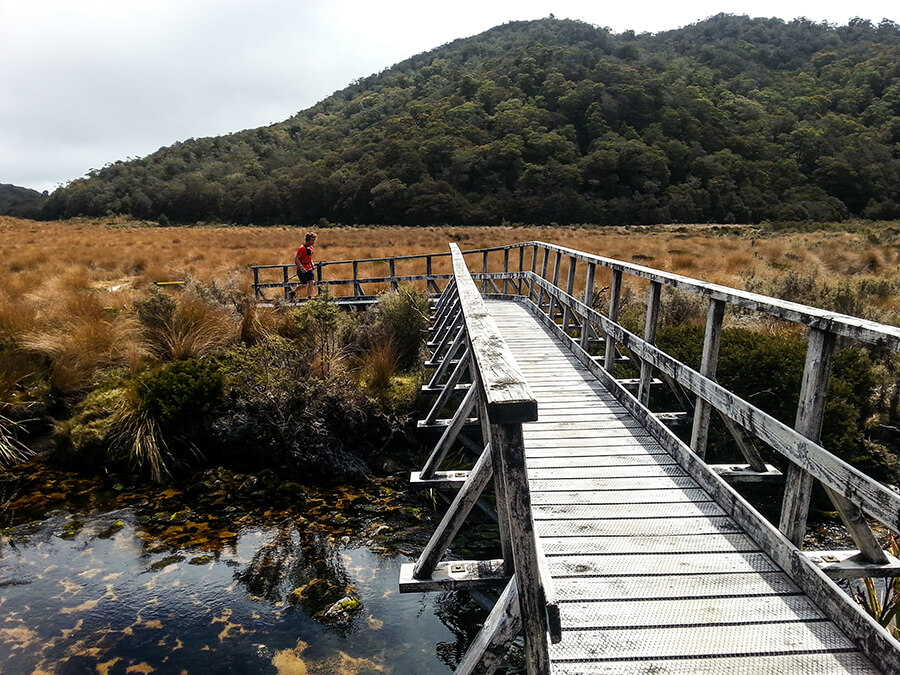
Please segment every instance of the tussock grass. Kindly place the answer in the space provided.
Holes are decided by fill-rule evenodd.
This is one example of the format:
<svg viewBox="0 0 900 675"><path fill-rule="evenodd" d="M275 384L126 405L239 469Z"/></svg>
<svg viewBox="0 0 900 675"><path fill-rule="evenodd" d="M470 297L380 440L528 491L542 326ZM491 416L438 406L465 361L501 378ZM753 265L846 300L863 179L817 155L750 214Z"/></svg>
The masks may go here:
<svg viewBox="0 0 900 675"><path fill-rule="evenodd" d="M153 349L163 358L177 360L204 356L237 341L240 334L241 321L229 309L211 304L192 292L186 292L180 297L175 310L171 318L162 329L154 334Z"/></svg>
<svg viewBox="0 0 900 675"><path fill-rule="evenodd" d="M126 316L118 316L103 304L101 298L93 292L74 289L63 293L55 305L48 309L32 329L17 336L16 340L22 349L43 356L50 362L50 385L62 392L76 391L87 385L97 368L120 365L132 365L140 353L138 326L134 320Z"/></svg>
<svg viewBox="0 0 900 675"><path fill-rule="evenodd" d="M171 453L156 420L141 404L134 392L126 391L120 398L110 423L112 445L109 452L114 456L125 459L133 468L146 471L155 482L162 482L169 474L168 464L171 459Z"/></svg>
<svg viewBox="0 0 900 675"><path fill-rule="evenodd" d="M365 388L368 394L377 397L383 395L389 388L398 369L400 358L400 351L395 340L388 339L371 345L360 356L358 362L358 377L360 382Z"/></svg>
<svg viewBox="0 0 900 675"><path fill-rule="evenodd" d="M21 424L1 414L0 415L0 468L19 464L35 454L17 438L16 433Z"/></svg>

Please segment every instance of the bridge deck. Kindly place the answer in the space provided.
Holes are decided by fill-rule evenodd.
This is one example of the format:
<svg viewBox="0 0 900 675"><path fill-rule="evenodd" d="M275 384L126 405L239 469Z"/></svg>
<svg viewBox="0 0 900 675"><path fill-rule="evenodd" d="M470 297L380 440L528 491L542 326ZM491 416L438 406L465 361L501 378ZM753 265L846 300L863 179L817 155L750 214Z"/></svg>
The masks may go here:
<svg viewBox="0 0 900 675"><path fill-rule="evenodd" d="M525 307L515 302L487 300L488 307L538 401L539 421L523 425L535 525L560 602L563 640L551 646L552 673L865 673L878 672L850 641L643 428Z"/></svg>

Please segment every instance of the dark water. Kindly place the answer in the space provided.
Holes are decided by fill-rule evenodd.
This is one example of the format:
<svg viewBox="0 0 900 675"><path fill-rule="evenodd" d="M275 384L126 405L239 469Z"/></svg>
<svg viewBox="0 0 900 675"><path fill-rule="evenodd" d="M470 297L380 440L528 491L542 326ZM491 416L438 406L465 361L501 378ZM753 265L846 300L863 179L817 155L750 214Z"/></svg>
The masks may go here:
<svg viewBox="0 0 900 675"><path fill-rule="evenodd" d="M452 671L486 614L465 593L398 594L399 564L411 561L433 527L431 511L405 492L401 481L377 480L363 488L319 490L221 471L208 473L188 485L158 490L116 479L85 478L33 465L0 476L0 670L4 673L443 673ZM327 609L345 598L350 611L329 616Z"/></svg>

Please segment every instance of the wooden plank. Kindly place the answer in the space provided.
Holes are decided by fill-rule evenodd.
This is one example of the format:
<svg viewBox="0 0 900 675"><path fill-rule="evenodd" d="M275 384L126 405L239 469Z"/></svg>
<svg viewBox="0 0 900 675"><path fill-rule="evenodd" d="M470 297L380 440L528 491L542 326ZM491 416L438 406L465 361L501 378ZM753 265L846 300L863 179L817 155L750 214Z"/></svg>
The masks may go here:
<svg viewBox="0 0 900 675"><path fill-rule="evenodd" d="M568 427L561 424L556 428L545 426L537 428L529 428L526 433L528 439L557 438L564 431L567 439L589 439L600 435L607 430L619 430L624 429L639 430L643 428L641 423L633 419L628 421L610 420L611 421L598 420L589 426L590 428L580 428L573 426Z"/></svg>
<svg viewBox="0 0 900 675"><path fill-rule="evenodd" d="M561 581L557 594L565 594L564 598L577 600L587 596L612 598L653 599L668 597L698 597L732 595L736 597L744 595L782 593L800 593L799 589L770 557L760 552L693 552L674 555L652 552L640 556L589 554L577 554L547 558L553 576L568 578L564 586ZM590 585L586 590L574 580L581 578ZM606 582L605 591L597 586Z"/></svg>
<svg viewBox="0 0 900 675"><path fill-rule="evenodd" d="M583 604L587 601L609 604L628 601L637 603L677 601L690 598L707 600L714 598L723 605L733 605L739 608L744 600L751 598L770 597L805 597L795 583L783 572L752 572L745 571L726 573L675 574L652 574L648 576L618 576L596 577L582 576L560 581L560 603L564 606L570 603ZM634 619L635 615L622 613L619 617L619 626L633 626L639 622ZM750 620L751 614L744 614L744 621ZM738 601L729 603L729 598Z"/></svg>
<svg viewBox="0 0 900 675"><path fill-rule="evenodd" d="M413 563L405 563L401 565L399 580L399 592L404 593L416 593L430 591L438 591L488 589L495 589L508 583L510 577L505 572L502 560L468 560L439 562L429 577L420 580L415 577Z"/></svg>
<svg viewBox="0 0 900 675"><path fill-rule="evenodd" d="M603 490L614 491L618 490L630 491L646 489L697 488L697 483L693 478L686 476L667 476L665 477L629 477L600 479L602 478L581 478L534 480L530 481L532 493L544 491L590 491Z"/></svg>
<svg viewBox="0 0 900 675"><path fill-rule="evenodd" d="M659 458L670 456L660 449L647 448L644 443L635 439L599 439L606 441L615 441L611 444L593 447L582 447L564 439L558 439L555 444L563 447L531 447L525 451L531 467L531 460L552 460L564 458L571 459L576 462L583 458L594 458L598 464L608 458L612 462L634 462L641 463L644 457Z"/></svg>
<svg viewBox="0 0 900 675"><path fill-rule="evenodd" d="M643 489L639 487L623 490L598 490L594 491L574 490L570 484L567 490L564 485L557 490L535 490L532 485L532 504L537 505L568 504L576 505L587 504L593 505L612 504L624 504L634 502L661 503L670 502L674 503L683 502L688 502L707 497L706 493L699 489L683 489L679 488L657 489Z"/></svg>
<svg viewBox="0 0 900 675"><path fill-rule="evenodd" d="M832 623L821 621L792 623L755 624L751 628L739 625L722 625L713 630L706 630L689 627L658 627L654 630L628 629L602 631L600 635L589 631L565 631L561 644L551 646L552 658L565 660L614 658L619 659L678 658L699 659L716 656L755 655L785 653L836 651L850 651L856 648Z"/></svg>
<svg viewBox="0 0 900 675"><path fill-rule="evenodd" d="M533 486L538 487L541 481L548 480L590 479L594 478L605 479L672 477L688 476L679 464L661 465L655 463L650 465L588 466L573 467L529 468L529 477Z"/></svg>
<svg viewBox="0 0 900 675"><path fill-rule="evenodd" d="M673 554L694 553L702 551L715 552L759 551L759 546L744 534L717 534L706 533L695 535L627 536L592 537L542 537L542 543L547 556L581 554L586 550L607 554L634 554L667 553Z"/></svg>
<svg viewBox="0 0 900 675"><path fill-rule="evenodd" d="M647 659L639 661L620 660L600 661L596 660L554 663L553 675L633 675L637 674L670 675L721 675L725 673L745 675L767 675L787 673L831 674L835 675L849 673L860 675L879 672L868 659L857 652L839 652L833 653L775 654L755 654L699 659Z"/></svg>
<svg viewBox="0 0 900 675"><path fill-rule="evenodd" d="M900 560L892 555L886 555L886 562L881 564L871 562L856 550L843 550L841 551L804 551L805 556L830 577L835 579L860 578L889 578L900 577Z"/></svg>
<svg viewBox="0 0 900 675"><path fill-rule="evenodd" d="M806 621L826 619L825 615L806 597L799 595L774 596L773 595L742 597L737 602L724 597L635 600L580 602L563 602L560 607L562 621L568 630L595 629L647 628L683 626L707 626L716 631L716 624L744 624Z"/></svg>
<svg viewBox="0 0 900 675"><path fill-rule="evenodd" d="M589 518L548 521L536 521L536 530L540 536L557 538L570 537L578 538L587 537L647 537L738 533L743 530L728 516L704 516L673 518L664 517L664 509L659 507L655 518L628 519L599 519Z"/></svg>
<svg viewBox="0 0 900 675"><path fill-rule="evenodd" d="M533 505L533 514L535 521L550 520L594 519L599 520L628 518L632 519L657 518L663 514L672 518L704 516L725 516L725 511L713 501L687 501L683 502L635 503L633 502L601 506L594 504L569 504Z"/></svg>
<svg viewBox="0 0 900 675"><path fill-rule="evenodd" d="M555 469L562 468L569 469L607 467L621 468L625 466L643 466L678 465L666 452L658 455L641 454L623 455L584 455L573 457L568 455L551 457L534 457L527 454L527 461L530 472L537 469Z"/></svg>
<svg viewBox="0 0 900 675"><path fill-rule="evenodd" d="M469 472L465 470L457 471L435 471L432 478L423 478L421 472L411 472L410 479L411 487L416 488L439 489L450 489L457 490L465 483Z"/></svg>
<svg viewBox="0 0 900 675"><path fill-rule="evenodd" d="M641 429L635 430L622 428L622 429L607 430L603 436L588 439L540 438L529 439L528 446L528 452L546 449L569 449L576 450L580 449L589 450L596 448L612 448L645 447L645 443L651 443L646 448L652 448L657 441L643 432Z"/></svg>

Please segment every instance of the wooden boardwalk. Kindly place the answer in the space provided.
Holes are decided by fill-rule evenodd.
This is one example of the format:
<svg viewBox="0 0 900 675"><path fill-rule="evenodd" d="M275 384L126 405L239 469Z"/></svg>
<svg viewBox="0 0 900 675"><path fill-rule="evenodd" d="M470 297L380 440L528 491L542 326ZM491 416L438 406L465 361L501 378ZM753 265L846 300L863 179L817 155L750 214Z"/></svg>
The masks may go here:
<svg viewBox="0 0 900 675"><path fill-rule="evenodd" d="M879 673L851 642L681 466L671 457L525 306L517 302L487 299L486 304L538 402L539 421L523 424L528 476L536 530L559 601L564 638L549 648L553 673Z"/></svg>

